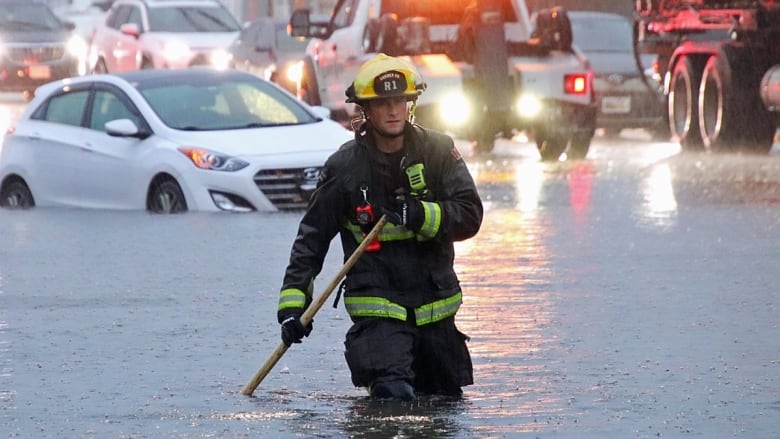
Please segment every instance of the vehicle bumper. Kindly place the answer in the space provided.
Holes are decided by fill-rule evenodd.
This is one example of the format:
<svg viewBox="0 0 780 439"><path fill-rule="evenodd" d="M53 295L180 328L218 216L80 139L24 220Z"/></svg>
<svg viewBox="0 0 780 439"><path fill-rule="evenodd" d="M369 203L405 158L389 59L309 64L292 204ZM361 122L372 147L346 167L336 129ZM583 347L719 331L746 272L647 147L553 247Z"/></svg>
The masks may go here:
<svg viewBox="0 0 780 439"><path fill-rule="evenodd" d="M76 59L68 59L54 63L31 64L19 63L6 59L0 62L0 90L5 91L22 91L33 90L39 86L52 81L79 75L79 61Z"/></svg>

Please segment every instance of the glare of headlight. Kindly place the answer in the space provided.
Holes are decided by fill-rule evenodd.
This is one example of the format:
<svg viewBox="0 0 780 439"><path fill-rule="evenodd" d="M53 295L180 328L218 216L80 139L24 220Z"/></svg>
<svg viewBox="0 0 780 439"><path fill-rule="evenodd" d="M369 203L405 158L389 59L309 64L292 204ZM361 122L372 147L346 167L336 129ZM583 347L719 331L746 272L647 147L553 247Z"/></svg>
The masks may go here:
<svg viewBox="0 0 780 439"><path fill-rule="evenodd" d="M451 93L442 97L439 103L439 114L441 119L446 123L453 126L459 126L467 122L471 115L471 105L464 95L460 93Z"/></svg>
<svg viewBox="0 0 780 439"><path fill-rule="evenodd" d="M542 105L540 100L534 96L528 95L522 95L516 102L516 110L521 117L531 118L534 117L540 113L542 109Z"/></svg>
<svg viewBox="0 0 780 439"><path fill-rule="evenodd" d="M297 62L293 63L288 66L285 74L287 79L291 82L298 83L302 79L303 69L303 64L302 60Z"/></svg>
<svg viewBox="0 0 780 439"><path fill-rule="evenodd" d="M222 49L218 49L213 51L210 56L210 62L213 67L219 70L224 70L228 68L232 60L232 54L227 51Z"/></svg>
<svg viewBox="0 0 780 439"><path fill-rule="evenodd" d="M84 38L78 35L73 35L68 41L66 45L67 50L70 55L77 59L78 74L84 76L87 72L87 60L89 48Z"/></svg>
<svg viewBox="0 0 780 439"><path fill-rule="evenodd" d="M190 48L185 42L178 40L175 40L164 43L163 51L163 55L167 60L174 61L185 59L189 54Z"/></svg>

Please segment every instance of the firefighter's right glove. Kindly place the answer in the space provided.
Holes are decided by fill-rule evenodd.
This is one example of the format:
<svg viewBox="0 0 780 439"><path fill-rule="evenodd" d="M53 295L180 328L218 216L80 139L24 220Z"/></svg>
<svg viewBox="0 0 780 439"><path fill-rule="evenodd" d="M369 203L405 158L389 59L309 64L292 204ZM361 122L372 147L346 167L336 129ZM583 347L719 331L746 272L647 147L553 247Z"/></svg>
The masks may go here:
<svg viewBox="0 0 780 439"><path fill-rule="evenodd" d="M311 321L305 328L300 321L300 315L290 315L281 322L281 338L284 344L289 347L294 343L301 343L303 337L308 337L314 327Z"/></svg>
<svg viewBox="0 0 780 439"><path fill-rule="evenodd" d="M383 208L383 212L387 217L388 221L397 225L403 225L408 229L416 232L422 227L424 220L424 209L421 202L417 199L409 195L402 194L396 196L393 203L389 207Z"/></svg>

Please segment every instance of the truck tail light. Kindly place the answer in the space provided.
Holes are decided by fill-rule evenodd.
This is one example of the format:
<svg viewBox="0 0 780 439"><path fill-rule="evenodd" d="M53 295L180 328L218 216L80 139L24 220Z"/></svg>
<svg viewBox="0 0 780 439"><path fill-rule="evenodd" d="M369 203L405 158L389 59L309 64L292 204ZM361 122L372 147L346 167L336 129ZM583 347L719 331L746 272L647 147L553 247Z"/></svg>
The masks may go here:
<svg viewBox="0 0 780 439"><path fill-rule="evenodd" d="M579 74L569 74L564 76L564 91L566 94L585 95L589 93L590 86L589 75L583 73Z"/></svg>

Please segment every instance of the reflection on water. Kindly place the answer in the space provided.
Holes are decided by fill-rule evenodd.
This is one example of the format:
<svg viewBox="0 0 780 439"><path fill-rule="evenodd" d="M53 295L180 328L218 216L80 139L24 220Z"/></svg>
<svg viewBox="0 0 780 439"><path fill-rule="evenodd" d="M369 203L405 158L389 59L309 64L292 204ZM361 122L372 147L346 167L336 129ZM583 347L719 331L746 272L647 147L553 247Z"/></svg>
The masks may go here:
<svg viewBox="0 0 780 439"><path fill-rule="evenodd" d="M7 312L7 308L3 305L0 309L0 406L10 409L14 405L13 400L15 392L12 388L11 383L11 379L13 372L11 357L11 345L8 334L9 326ZM4 299L4 289L2 271L0 271L0 299Z"/></svg>
<svg viewBox="0 0 780 439"><path fill-rule="evenodd" d="M637 208L636 214L641 225L662 229L667 229L675 225L677 214L677 203L672 184L672 174L669 166L666 162L653 166L647 178L643 180L641 189L643 202Z"/></svg>

